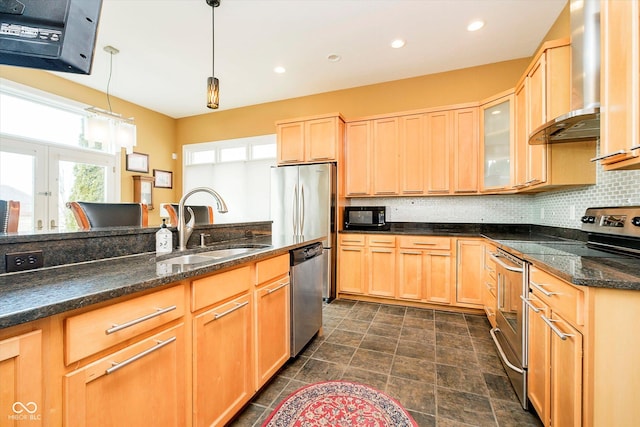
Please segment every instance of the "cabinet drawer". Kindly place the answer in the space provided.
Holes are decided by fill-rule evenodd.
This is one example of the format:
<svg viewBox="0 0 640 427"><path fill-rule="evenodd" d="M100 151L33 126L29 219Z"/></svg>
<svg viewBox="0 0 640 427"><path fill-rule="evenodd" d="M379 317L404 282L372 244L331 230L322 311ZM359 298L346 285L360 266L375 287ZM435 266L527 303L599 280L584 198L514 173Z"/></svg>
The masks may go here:
<svg viewBox="0 0 640 427"><path fill-rule="evenodd" d="M530 287L533 293L548 305L551 309L559 314L566 319L578 325L584 325L584 291L573 286L564 281L549 274L537 268L532 266L530 270Z"/></svg>
<svg viewBox="0 0 640 427"><path fill-rule="evenodd" d="M191 302L192 312L202 308L222 301L243 292L247 292L252 282L251 277L251 268L247 266L225 272L198 279L192 281L191 296Z"/></svg>
<svg viewBox="0 0 640 427"><path fill-rule="evenodd" d="M424 250L451 250L451 239L447 237L419 236L401 236L399 239L399 246L403 248L419 249Z"/></svg>
<svg viewBox="0 0 640 427"><path fill-rule="evenodd" d="M395 247L396 243L396 236L380 235L372 235L368 237L368 242L369 246L376 247Z"/></svg>
<svg viewBox="0 0 640 427"><path fill-rule="evenodd" d="M256 263L256 284L260 284L288 273L290 266L290 257L288 253L265 260Z"/></svg>
<svg viewBox="0 0 640 427"><path fill-rule="evenodd" d="M340 245L345 246L364 246L365 244L365 235L349 234L345 235L341 235L340 238Z"/></svg>
<svg viewBox="0 0 640 427"><path fill-rule="evenodd" d="M67 365L143 333L184 315L184 287L176 286L171 288L91 311L65 319L65 358Z"/></svg>

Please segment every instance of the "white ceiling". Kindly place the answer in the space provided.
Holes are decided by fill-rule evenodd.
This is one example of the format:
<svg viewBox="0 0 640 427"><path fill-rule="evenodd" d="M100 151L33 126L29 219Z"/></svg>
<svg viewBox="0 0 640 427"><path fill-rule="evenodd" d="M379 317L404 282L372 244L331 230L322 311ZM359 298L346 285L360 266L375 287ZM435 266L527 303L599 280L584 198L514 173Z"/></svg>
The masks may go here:
<svg viewBox="0 0 640 427"><path fill-rule="evenodd" d="M215 76L220 79L220 110L233 108L388 81L530 56L564 7L566 0L221 0L221 6L215 9ZM212 36L211 7L203 0L104 0L91 75L55 74L96 89L106 91L109 72L109 54L102 49L108 44L121 51L114 56L110 94L175 118L213 112L205 107L206 82L212 71ZM485 28L473 33L466 31L468 22L480 18L486 22ZM392 50L389 43L396 38L406 39L406 47ZM343 58L338 62L329 62L326 57L336 53ZM273 70L277 66L285 66L286 74L276 74Z"/></svg>

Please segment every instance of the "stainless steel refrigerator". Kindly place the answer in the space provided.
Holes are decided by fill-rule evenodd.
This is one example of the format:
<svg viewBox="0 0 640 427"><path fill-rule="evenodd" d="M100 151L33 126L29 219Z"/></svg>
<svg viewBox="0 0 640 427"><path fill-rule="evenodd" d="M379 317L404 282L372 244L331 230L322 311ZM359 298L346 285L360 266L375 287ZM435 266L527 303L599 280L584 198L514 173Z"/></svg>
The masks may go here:
<svg viewBox="0 0 640 427"><path fill-rule="evenodd" d="M271 167L271 217L273 221L272 232L275 235L294 236L300 239L327 236L323 242L323 260L324 264L323 281L323 299L328 300L335 298L335 268L336 222L335 218L336 210L336 166L332 163Z"/></svg>

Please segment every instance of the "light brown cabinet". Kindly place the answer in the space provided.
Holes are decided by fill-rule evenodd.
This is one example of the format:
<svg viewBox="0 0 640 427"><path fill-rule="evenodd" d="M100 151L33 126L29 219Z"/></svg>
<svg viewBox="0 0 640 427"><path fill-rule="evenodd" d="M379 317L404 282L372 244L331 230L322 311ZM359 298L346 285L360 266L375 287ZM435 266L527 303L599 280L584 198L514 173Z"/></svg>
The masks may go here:
<svg viewBox="0 0 640 427"><path fill-rule="evenodd" d="M447 237L415 236L398 236L397 263L398 285L398 298L440 304L452 304L452 257L451 239Z"/></svg>
<svg viewBox="0 0 640 427"><path fill-rule="evenodd" d="M309 117L292 120L280 121L276 123L277 133L277 152L278 164L312 163L337 161L342 145L344 126L343 118L337 112L333 114Z"/></svg>
<svg viewBox="0 0 640 427"><path fill-rule="evenodd" d="M527 301L529 313L529 372L528 395L545 426L573 426L578 427L582 425L583 398L583 336L578 327L585 323L584 292L532 266L530 278L531 292Z"/></svg>
<svg viewBox="0 0 640 427"><path fill-rule="evenodd" d="M492 192L510 190L512 186L513 178L515 174L515 139L513 134L514 126L514 99L513 92L509 91L491 99L483 101L480 110L481 119L480 124L481 146L480 175L482 179L482 192Z"/></svg>
<svg viewBox="0 0 640 427"><path fill-rule="evenodd" d="M373 235L368 237L368 243L367 256L369 276L368 279L368 295L392 298L396 297L396 277L395 273L396 269L396 238L393 236Z"/></svg>
<svg viewBox="0 0 640 427"><path fill-rule="evenodd" d="M175 326L135 343L65 375L63 382L63 408L64 426L88 426L159 425L184 426L186 422L185 375L186 377L184 323Z"/></svg>
<svg viewBox="0 0 640 427"><path fill-rule="evenodd" d="M372 121L372 130L371 149L372 163L371 167L372 187L371 191L373 195L398 195L399 167L399 140L398 117L391 118L378 119Z"/></svg>
<svg viewBox="0 0 640 427"><path fill-rule="evenodd" d="M450 190L451 159L452 117L450 111L441 111L427 114L426 119L426 135L427 157L426 161L427 189L427 194L448 194Z"/></svg>
<svg viewBox="0 0 640 427"><path fill-rule="evenodd" d="M371 157L371 147L370 145L372 129L371 121L347 122L345 133L346 137L345 146L345 194L348 196L364 196L370 194L371 188L370 183L371 167L370 163Z"/></svg>
<svg viewBox="0 0 640 427"><path fill-rule="evenodd" d="M561 39L545 43L537 53L527 71L517 86L516 114L518 125L516 132L518 150L526 148L526 182L515 181L515 188L533 192L550 190L556 188L595 184L595 169L590 161L595 153L595 141L530 145L528 136L544 123L570 111L571 82L570 67L570 39ZM521 161L522 153L517 158ZM526 118L518 117L524 114ZM521 128L526 126L526 131Z"/></svg>
<svg viewBox="0 0 640 427"><path fill-rule="evenodd" d="M399 117L400 164L400 193L404 195L421 195L425 193L425 168L426 156L425 126L426 114L416 114Z"/></svg>
<svg viewBox="0 0 640 427"><path fill-rule="evenodd" d="M2 425L20 425L41 426L43 419L43 411L47 417L43 399L42 333L40 329L0 341L0 375L2 386L0 397L0 412L2 416Z"/></svg>
<svg viewBox="0 0 640 427"><path fill-rule="evenodd" d="M255 307L256 355L256 390L263 386L284 364L290 358L290 290L289 267L289 255L285 254L268 260L258 262L256 266L256 287L254 291Z"/></svg>
<svg viewBox="0 0 640 427"><path fill-rule="evenodd" d="M453 138L451 142L453 146L453 193L477 193L479 189L479 137L478 108L472 108L453 110Z"/></svg>
<svg viewBox="0 0 640 427"><path fill-rule="evenodd" d="M366 263L365 235L349 234L340 236L339 241L338 268L338 292L354 294L365 294L367 289L366 282L367 278Z"/></svg>
<svg viewBox="0 0 640 427"><path fill-rule="evenodd" d="M640 169L640 40L640 3L636 0L626 1L601 1L601 120L600 161L605 166L605 170L630 169Z"/></svg>
<svg viewBox="0 0 640 427"><path fill-rule="evenodd" d="M456 303L459 305L482 308L483 307L482 288L482 279L484 276L484 248L482 239L458 239L457 244L456 273Z"/></svg>
<svg viewBox="0 0 640 427"><path fill-rule="evenodd" d="M338 271L338 293L343 293L391 298L395 297L395 236L385 235L344 234L339 240Z"/></svg>
<svg viewBox="0 0 640 427"><path fill-rule="evenodd" d="M255 391L253 374L252 315L251 297L248 293L250 282L245 280L246 289L244 294L228 302L219 303L195 316L193 322L193 407L194 425L199 426L222 425L247 403Z"/></svg>

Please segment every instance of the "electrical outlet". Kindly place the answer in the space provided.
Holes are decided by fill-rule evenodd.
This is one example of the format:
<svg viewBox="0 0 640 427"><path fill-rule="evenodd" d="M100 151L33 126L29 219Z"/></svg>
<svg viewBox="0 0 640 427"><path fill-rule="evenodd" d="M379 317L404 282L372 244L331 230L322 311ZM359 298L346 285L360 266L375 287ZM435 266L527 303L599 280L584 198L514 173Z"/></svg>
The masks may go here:
<svg viewBox="0 0 640 427"><path fill-rule="evenodd" d="M570 207L569 218L571 220L575 220L576 218L576 207L575 205L571 205Z"/></svg>
<svg viewBox="0 0 640 427"><path fill-rule="evenodd" d="M5 260L6 272L14 272L34 269L43 267L44 261L43 251L39 250L35 251L10 253L5 254Z"/></svg>
<svg viewBox="0 0 640 427"><path fill-rule="evenodd" d="M540 218L543 219L545 218L545 211L544 207L541 207L540 210Z"/></svg>

